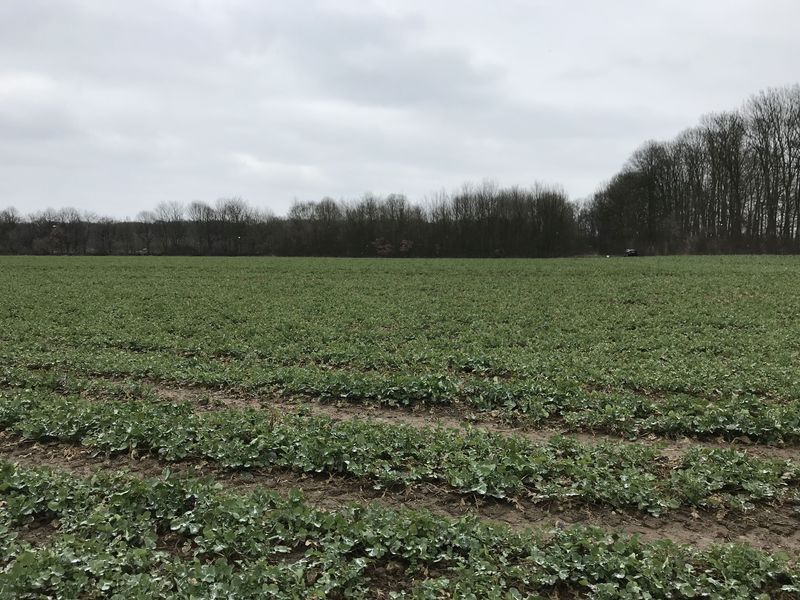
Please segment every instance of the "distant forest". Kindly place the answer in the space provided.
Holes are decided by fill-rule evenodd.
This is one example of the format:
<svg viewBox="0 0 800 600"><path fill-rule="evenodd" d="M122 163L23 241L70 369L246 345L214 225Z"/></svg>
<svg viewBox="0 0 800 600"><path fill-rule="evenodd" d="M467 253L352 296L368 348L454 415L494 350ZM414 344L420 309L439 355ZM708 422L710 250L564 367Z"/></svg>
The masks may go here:
<svg viewBox="0 0 800 600"><path fill-rule="evenodd" d="M548 257L591 253L618 254L631 246L646 254L800 252L800 85L764 91L750 98L740 110L707 115L699 125L666 142L649 141L635 151L620 172L586 201L573 203L561 189L537 184L530 188L502 188L494 184L466 185L457 192L439 194L419 205L402 195L366 196L354 201L323 200L295 203L284 217L262 212L238 198L222 199L213 204L166 202L139 214L134 221L117 221L65 208L22 216L13 207L0 212L0 254L144 254L476 257Z"/></svg>

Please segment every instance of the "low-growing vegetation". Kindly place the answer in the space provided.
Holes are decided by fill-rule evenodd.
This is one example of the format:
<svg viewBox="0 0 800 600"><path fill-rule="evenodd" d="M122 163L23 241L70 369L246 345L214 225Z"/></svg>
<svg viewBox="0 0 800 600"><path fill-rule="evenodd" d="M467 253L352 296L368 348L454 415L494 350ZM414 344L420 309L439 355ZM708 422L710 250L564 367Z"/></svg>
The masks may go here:
<svg viewBox="0 0 800 600"><path fill-rule="evenodd" d="M142 481L99 475L87 480L0 463L0 490L5 498L0 517L1 566L0 595L19 598L48 596L149 598L167 595L174 597L409 598L473 597L488 598L528 598L589 593L596 598L696 597L755 598L789 598L800 589L800 573L782 557L772 558L741 545L698 551L665 542L648 545L595 529L558 530L545 538L486 525L470 518L453 521L411 511L388 511L376 506L348 506L332 512L309 508L297 494L284 498L265 490L233 495L205 482L173 478Z"/></svg>
<svg viewBox="0 0 800 600"><path fill-rule="evenodd" d="M796 557L800 549L800 299L794 292L800 261L786 257L587 259L541 261L95 258L0 258L0 533L0 597L55 597L512 598L800 598ZM315 491L301 499L297 488Z"/></svg>
<svg viewBox="0 0 800 600"><path fill-rule="evenodd" d="M534 444L522 438L489 433L479 429L418 428L355 420L335 421L328 418L299 415L284 416L258 409L194 412L191 405L133 401L99 403L28 392L0 399L0 426L29 440L70 442L106 453L141 451L171 462L183 460L212 460L229 469L277 468L309 473L341 474L372 482L377 486L405 486L420 482L436 482L460 492L499 498L523 497L538 502L554 500L591 502L623 508L632 507L658 515L672 507L693 506L747 510L755 503L795 500L800 486L800 468L790 461L755 458L732 449L693 448L671 464L652 446L612 443L583 444L560 436L545 444Z"/></svg>

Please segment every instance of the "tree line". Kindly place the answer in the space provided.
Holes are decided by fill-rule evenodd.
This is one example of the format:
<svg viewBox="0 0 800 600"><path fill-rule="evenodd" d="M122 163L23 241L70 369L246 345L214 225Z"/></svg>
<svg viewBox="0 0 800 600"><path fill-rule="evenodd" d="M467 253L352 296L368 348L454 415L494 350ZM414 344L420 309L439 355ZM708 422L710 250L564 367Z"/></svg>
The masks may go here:
<svg viewBox="0 0 800 600"><path fill-rule="evenodd" d="M415 204L399 193L382 197L369 194L355 201L321 200L295 203L284 217L260 211L239 198L221 199L216 204L163 202L152 211L144 211L131 221L117 221L80 213L74 209L48 210L22 217L13 208L0 212L0 252L27 254L100 254L276 255L297 256L422 256L426 257L557 256L577 253L580 242L574 205L560 189L539 185L529 188L501 188L491 182L480 185L466 185L455 193L440 193L423 204Z"/></svg>
<svg viewBox="0 0 800 600"><path fill-rule="evenodd" d="M561 188L537 184L530 188L502 187L492 183L465 186L454 192L437 194L421 203L412 203L403 194L367 195L351 201L328 199L295 203L284 217L259 210L239 198L220 199L214 204L165 202L129 221L117 221L67 208L22 215L13 208L0 211L0 253L39 254L143 254L476 257L540 257L595 253L619 253L629 246L651 254L735 252L800 252L800 84L790 87L767 90L751 97L739 110L707 115L700 123L667 142L649 141L635 151L619 173L583 203L571 202Z"/></svg>
<svg viewBox="0 0 800 600"><path fill-rule="evenodd" d="M686 130L671 141L646 143L635 152L621 171L595 195L581 213L583 233L599 251L612 250L628 244L635 244L652 253L715 252L800 252L800 85L789 87L764 91L750 98L740 110L706 115L698 126Z"/></svg>

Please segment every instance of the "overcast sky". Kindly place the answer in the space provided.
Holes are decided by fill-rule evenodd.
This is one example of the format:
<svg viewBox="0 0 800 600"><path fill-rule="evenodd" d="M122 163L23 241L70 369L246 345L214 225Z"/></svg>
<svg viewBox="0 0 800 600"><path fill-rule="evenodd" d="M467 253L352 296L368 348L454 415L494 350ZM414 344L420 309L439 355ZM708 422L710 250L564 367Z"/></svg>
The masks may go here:
<svg viewBox="0 0 800 600"><path fill-rule="evenodd" d="M670 138L711 111L735 108L758 89L800 82L800 1L794 0L464 0L290 1L241 0L0 0L0 208L12 204L24 213L49 207L71 206L117 217L131 216L164 200L192 201L237 196L281 215L294 199L353 198L365 193L403 192L416 201L435 191L485 179L526 186L538 181L561 184L573 199L587 196L619 169L631 152L645 140Z"/></svg>

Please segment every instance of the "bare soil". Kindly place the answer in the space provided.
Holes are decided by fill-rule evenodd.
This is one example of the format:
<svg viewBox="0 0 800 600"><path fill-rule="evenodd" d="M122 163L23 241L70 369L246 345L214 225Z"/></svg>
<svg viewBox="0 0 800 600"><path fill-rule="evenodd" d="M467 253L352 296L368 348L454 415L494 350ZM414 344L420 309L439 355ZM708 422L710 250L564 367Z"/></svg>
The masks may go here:
<svg viewBox="0 0 800 600"><path fill-rule="evenodd" d="M37 520L27 526L15 529L19 539L26 541L34 547L43 547L49 544L53 538L58 534L58 522L53 520L47 521L43 521Z"/></svg>

